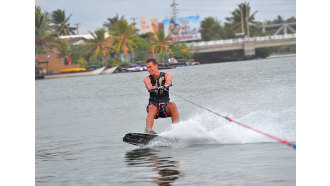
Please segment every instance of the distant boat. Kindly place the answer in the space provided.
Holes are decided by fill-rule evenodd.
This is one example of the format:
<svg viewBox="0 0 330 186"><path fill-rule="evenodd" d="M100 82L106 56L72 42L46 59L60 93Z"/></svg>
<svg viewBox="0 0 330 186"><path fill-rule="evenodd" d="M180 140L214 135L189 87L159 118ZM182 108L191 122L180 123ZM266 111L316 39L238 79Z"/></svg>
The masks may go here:
<svg viewBox="0 0 330 186"><path fill-rule="evenodd" d="M112 74L118 67L119 66L114 66L116 67L113 67L103 71L101 74Z"/></svg>
<svg viewBox="0 0 330 186"><path fill-rule="evenodd" d="M44 75L44 79L62 78L69 77L75 77L86 76L90 76L99 75L104 71L105 67L101 67L101 68L96 69L92 71L75 72L68 73L64 73L50 74Z"/></svg>
<svg viewBox="0 0 330 186"><path fill-rule="evenodd" d="M146 67L145 66L137 65L138 66L134 66L127 69L127 72L138 72L146 70Z"/></svg>

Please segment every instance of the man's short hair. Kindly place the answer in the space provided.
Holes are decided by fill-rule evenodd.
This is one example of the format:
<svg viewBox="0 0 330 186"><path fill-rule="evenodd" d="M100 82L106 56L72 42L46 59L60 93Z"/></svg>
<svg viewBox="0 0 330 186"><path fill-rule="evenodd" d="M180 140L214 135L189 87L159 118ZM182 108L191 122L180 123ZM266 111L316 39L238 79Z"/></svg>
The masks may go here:
<svg viewBox="0 0 330 186"><path fill-rule="evenodd" d="M147 63L151 62L155 65L158 65L157 61L154 59L149 59L145 62Z"/></svg>

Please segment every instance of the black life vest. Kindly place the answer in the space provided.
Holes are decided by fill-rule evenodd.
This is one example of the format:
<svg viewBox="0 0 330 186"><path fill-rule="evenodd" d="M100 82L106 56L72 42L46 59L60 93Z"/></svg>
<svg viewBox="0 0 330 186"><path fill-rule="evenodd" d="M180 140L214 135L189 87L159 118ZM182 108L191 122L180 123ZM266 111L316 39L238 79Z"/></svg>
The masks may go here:
<svg viewBox="0 0 330 186"><path fill-rule="evenodd" d="M167 90L159 90L155 92L150 92L149 102L169 102L170 98L169 97L169 88L165 89ZM149 75L149 77L151 81L152 86L159 87L164 85L166 81L165 78L165 74L164 72L160 72L160 75L158 79L157 79L151 75Z"/></svg>

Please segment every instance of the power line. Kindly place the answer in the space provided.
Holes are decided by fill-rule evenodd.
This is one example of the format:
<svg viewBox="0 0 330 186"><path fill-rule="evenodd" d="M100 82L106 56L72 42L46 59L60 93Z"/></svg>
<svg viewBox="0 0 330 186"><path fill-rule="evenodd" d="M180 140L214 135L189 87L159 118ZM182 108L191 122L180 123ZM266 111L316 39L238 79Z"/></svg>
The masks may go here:
<svg viewBox="0 0 330 186"><path fill-rule="evenodd" d="M229 4L237 4L235 3L239 4L243 2L243 0L220 0L222 1L216 0L204 0L202 2L220 3ZM271 2L266 2L263 0L257 1L253 1L253 0L246 3L253 4L271 4L275 3L276 4L281 4L279 3L285 4L282 2L275 1ZM191 0L178 0L178 2L182 4L186 3L190 4L191 3L199 3L202 1L198 0L195 1ZM290 2L294 2L296 1L292 1ZM284 1L287 2L289 1Z"/></svg>
<svg viewBox="0 0 330 186"><path fill-rule="evenodd" d="M166 17L171 14L170 9L172 7L167 7L167 8L163 10L160 14L164 17L168 18ZM165 15L166 16L164 16L164 15Z"/></svg>
<svg viewBox="0 0 330 186"><path fill-rule="evenodd" d="M209 12L213 12L226 13L230 13L234 11L235 10L229 10L225 11L221 10L199 10L201 9L197 10L182 9L178 9L182 12L206 12L206 13ZM259 12L257 13L263 12L261 13L274 12L280 12L293 13L296 11L280 11L282 10L276 11L277 10L269 11L263 11L255 10Z"/></svg>
<svg viewBox="0 0 330 186"><path fill-rule="evenodd" d="M238 4L234 4L233 1L220 1L222 2L217 1L203 0L201 4L200 1L196 2L192 1L186 2L188 1L181 1L180 3L181 7L185 7L182 9L176 9L184 12L192 11L199 12L223 12L225 13L234 11ZM283 13L283 12L287 13L296 12L296 7L290 4L290 6L286 6L287 4L280 2L273 2L269 3L261 2L250 2L251 9L255 11L262 12L279 12ZM208 10L200 10L204 7L209 7L207 6L212 6L212 9L208 8ZM262 8L260 7L254 8L259 5L269 5L267 6ZM193 9L198 6L198 10ZM231 9L233 10L229 10L229 8ZM276 10L276 8L278 9L280 10ZM216 10L213 9L216 8ZM275 11L274 9L275 6Z"/></svg>
<svg viewBox="0 0 330 186"><path fill-rule="evenodd" d="M179 5L186 6L191 6L195 5L198 6L202 5L205 6L203 5L212 6L229 6L229 7L233 6L237 6L237 4L231 4L233 3L227 4L221 4L223 3L217 4L219 3L215 4L207 2L202 1L204 2L202 3L193 3L185 4L183 3ZM250 4L251 7L257 5L267 5L271 7L277 5L275 6L280 6L282 7L288 4L280 3L270 3L268 4Z"/></svg>

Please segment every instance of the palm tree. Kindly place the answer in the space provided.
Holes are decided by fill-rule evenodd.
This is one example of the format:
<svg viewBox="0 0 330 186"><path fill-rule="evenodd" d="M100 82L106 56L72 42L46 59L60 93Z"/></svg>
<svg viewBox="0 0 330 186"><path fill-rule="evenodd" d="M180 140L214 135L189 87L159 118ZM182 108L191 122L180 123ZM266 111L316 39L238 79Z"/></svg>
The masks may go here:
<svg viewBox="0 0 330 186"><path fill-rule="evenodd" d="M46 12L42 12L40 7L35 6L35 54L36 56L40 53L53 48L56 45L58 37L56 33L52 32L50 25L50 23L49 14Z"/></svg>
<svg viewBox="0 0 330 186"><path fill-rule="evenodd" d="M217 40L222 38L221 36L222 28L220 25L220 21L217 20L217 18L210 17L206 17L201 23L201 29L200 31L202 36L202 40L204 41Z"/></svg>
<svg viewBox="0 0 330 186"><path fill-rule="evenodd" d="M109 55L110 52L113 48L110 43L110 39L105 37L105 34L106 32L104 28L100 28L102 29L97 30L93 33L94 32L88 32L92 35L92 39L86 39L86 43L85 46L87 49L87 54L90 55L90 59L95 60L95 59L104 60L105 58L105 56Z"/></svg>
<svg viewBox="0 0 330 186"><path fill-rule="evenodd" d="M66 17L65 12L65 10L61 10L59 9L57 10L52 12L52 21L53 25L52 26L54 29L56 31L61 35L75 34L75 32L73 32L77 29L75 27L71 27L69 21L72 15L71 13L68 17Z"/></svg>
<svg viewBox="0 0 330 186"><path fill-rule="evenodd" d="M157 36L155 37L153 37L154 42L152 46L153 51L157 53L163 54L165 51L169 50L169 46L172 45L165 42L172 36L169 35L165 36L165 34L164 29L160 29L157 33Z"/></svg>
<svg viewBox="0 0 330 186"><path fill-rule="evenodd" d="M124 16L120 16L122 17L119 19L118 12L115 17L111 18L107 18L107 20L108 21L104 22L103 26L108 29L109 32L112 25L113 25L120 20L125 20L124 19Z"/></svg>
<svg viewBox="0 0 330 186"><path fill-rule="evenodd" d="M124 53L124 57L125 59L128 52L129 50L134 56L134 48L137 48L137 46L134 42L134 38L138 37L137 33L136 35L137 30L133 24L128 24L126 20L122 19L118 21L111 27L109 32L113 46L114 47L117 54Z"/></svg>
<svg viewBox="0 0 330 186"><path fill-rule="evenodd" d="M251 8L249 4L250 3L243 3L238 5L238 9L235 9L232 13L232 17L229 17L225 19L229 22L225 25L228 26L233 32L237 33L241 31L242 34L243 32L245 36L249 37L251 30L251 29L255 29L255 27L259 24L261 24L259 22L255 21L255 17L254 17L257 12L258 11L253 12L250 16L250 12Z"/></svg>
<svg viewBox="0 0 330 186"><path fill-rule="evenodd" d="M165 36L165 34L164 29L159 29L156 36L153 36L153 40L154 40L152 47L152 53L159 53L163 58L165 53L166 57L170 57L168 55L169 52L174 58L174 54L170 48L171 47L177 43L175 42L167 43L167 41L171 36L169 35Z"/></svg>

